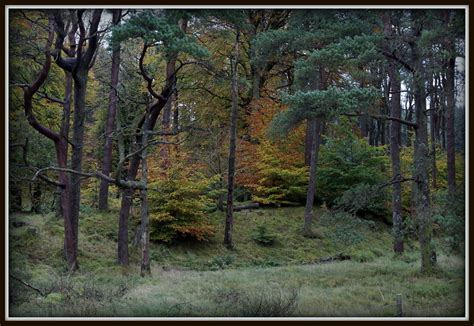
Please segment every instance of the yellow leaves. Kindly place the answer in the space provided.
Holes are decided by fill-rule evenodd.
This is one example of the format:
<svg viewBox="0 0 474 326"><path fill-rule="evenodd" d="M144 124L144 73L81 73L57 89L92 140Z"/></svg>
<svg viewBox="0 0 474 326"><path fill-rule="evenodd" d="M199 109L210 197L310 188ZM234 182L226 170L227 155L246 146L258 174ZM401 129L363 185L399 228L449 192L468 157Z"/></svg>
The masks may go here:
<svg viewBox="0 0 474 326"><path fill-rule="evenodd" d="M237 184L250 190L253 200L265 204L280 202L286 202L299 199L301 193L298 189L303 189L307 178L307 169L304 165L304 141L305 131L304 126L299 127L285 139L275 142L270 141L266 135L266 130L275 115L282 110L286 110L286 106L275 102L271 99L263 97L250 103L249 108L250 113L247 117L248 133L237 145L237 173L236 178Z"/></svg>
<svg viewBox="0 0 474 326"><path fill-rule="evenodd" d="M183 236L191 236L197 240L200 241L208 241L208 238L215 233L215 228L211 225L176 225L171 228L173 228L175 232L179 233Z"/></svg>
<svg viewBox="0 0 474 326"><path fill-rule="evenodd" d="M151 223L158 222L167 222L175 220L175 217L174 217L170 214L167 212L160 212L156 213L150 214L150 221Z"/></svg>
<svg viewBox="0 0 474 326"><path fill-rule="evenodd" d="M150 156L150 171L153 171L150 178L150 188L156 189L149 192L151 218L151 239L157 241L170 241L180 236L189 237L201 241L212 235L214 231L206 219L206 208L212 204L209 194L210 185L216 178L208 178L199 171L203 169L193 162L190 157L185 151L170 147L168 153L167 164L163 165L160 149L153 151Z"/></svg>
<svg viewBox="0 0 474 326"><path fill-rule="evenodd" d="M238 143L237 150L237 166L238 172L236 179L238 184L251 189L260 184L259 180L263 170L270 167L290 169L294 167L303 165L304 160L303 155L304 128L300 127L290 134L287 139L274 143L267 139L266 134L266 130L275 115L282 110L286 110L286 106L275 102L269 98L262 98L252 101L249 105L250 115L246 117L248 129L247 141L242 140Z"/></svg>

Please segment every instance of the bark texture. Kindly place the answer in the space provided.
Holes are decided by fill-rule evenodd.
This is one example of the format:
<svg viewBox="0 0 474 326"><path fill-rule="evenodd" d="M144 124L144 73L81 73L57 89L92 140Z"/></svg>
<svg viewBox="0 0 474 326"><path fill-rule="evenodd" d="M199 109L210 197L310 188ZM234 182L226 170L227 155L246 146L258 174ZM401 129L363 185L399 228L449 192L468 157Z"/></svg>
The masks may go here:
<svg viewBox="0 0 474 326"><path fill-rule="evenodd" d="M312 118L314 119L310 119L309 127L313 136L313 139L311 144L310 169L309 181L307 195L305 210L304 224L303 233L306 236L311 236L312 232L311 228L313 219L313 208L314 200L316 189L316 177L319 151L321 131L322 123L321 119Z"/></svg>
<svg viewBox="0 0 474 326"><path fill-rule="evenodd" d="M237 67L239 59L239 45L240 31L237 31L236 39L234 44L233 55L231 66L232 82L232 108L231 113L230 136L229 150L228 171L228 182L227 201L224 236L224 244L229 248L233 248L232 232L233 234L233 198L235 178L235 162L236 148L237 126L238 102L238 74Z"/></svg>
<svg viewBox="0 0 474 326"><path fill-rule="evenodd" d="M446 138L447 160L447 169L448 191L451 198L455 195L456 189L455 166L455 122L454 118L455 112L455 56L456 54L454 41L450 35L445 37L445 50L449 53L449 57L446 62L445 66L446 70L446 78L445 89L447 106L446 109ZM450 18L451 11L446 10L445 15L445 19L446 29L449 30L449 28L451 17Z"/></svg>
<svg viewBox="0 0 474 326"><path fill-rule="evenodd" d="M414 181L415 180L414 194L416 215L419 229L419 238L421 253L421 268L422 272L430 272L436 264L436 254L432 238L433 231L432 226L432 214L430 198L429 179L429 158L428 137L426 113L426 99L422 58L420 54L417 42L415 41L410 44L412 52L412 59L414 70L414 87L415 113L417 126L415 130ZM422 32L422 21L424 13L416 11L413 11L413 25L415 28L414 35L418 40Z"/></svg>
<svg viewBox="0 0 474 326"><path fill-rule="evenodd" d="M392 188L392 210L393 230L393 249L396 254L402 254L404 250L403 216L402 215L402 187L400 182L402 178L400 163L400 140L401 126L398 121L392 120L390 123L390 155L392 171L392 178L394 182ZM397 63L391 60L388 64L388 72L390 84L390 91L391 95L390 102L390 117L401 118L401 81ZM390 39L393 35L392 25L389 12L384 15L384 33L387 39ZM386 47L387 51L391 49L391 44L387 42Z"/></svg>
<svg viewBox="0 0 474 326"><path fill-rule="evenodd" d="M120 64L120 47L117 47L112 50L111 77L111 84L109 94L109 102L105 134L105 140L103 156L102 171L103 175L109 175L111 170L112 162L112 151L113 139L112 135L115 128L118 100L118 87ZM104 180L101 180L99 191L98 208L102 211L108 210L108 205L109 183ZM120 23L121 15L121 9L115 9L113 12L112 26L116 26Z"/></svg>
<svg viewBox="0 0 474 326"><path fill-rule="evenodd" d="M392 189L393 229L394 242L393 247L395 253L400 254L404 253L404 238L403 227L402 204L402 188L400 182L395 182ZM401 179L400 156L400 147L399 138L401 126L399 122L391 120L390 129L390 154L392 170L392 179L396 181ZM390 103L390 116L401 118L400 78L399 73L395 64L391 62L389 72L392 96Z"/></svg>

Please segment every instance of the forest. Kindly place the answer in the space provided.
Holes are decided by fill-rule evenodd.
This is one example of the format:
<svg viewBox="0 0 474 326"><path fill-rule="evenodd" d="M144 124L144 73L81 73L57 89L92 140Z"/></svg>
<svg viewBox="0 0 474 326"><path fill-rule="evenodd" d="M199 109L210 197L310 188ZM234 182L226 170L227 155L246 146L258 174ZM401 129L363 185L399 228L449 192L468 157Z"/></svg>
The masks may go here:
<svg viewBox="0 0 474 326"><path fill-rule="evenodd" d="M467 11L463 7L411 9L185 8L26 8L7 8L8 125L7 316L14 317L295 317L318 318L345 317L466 317L465 47Z"/></svg>

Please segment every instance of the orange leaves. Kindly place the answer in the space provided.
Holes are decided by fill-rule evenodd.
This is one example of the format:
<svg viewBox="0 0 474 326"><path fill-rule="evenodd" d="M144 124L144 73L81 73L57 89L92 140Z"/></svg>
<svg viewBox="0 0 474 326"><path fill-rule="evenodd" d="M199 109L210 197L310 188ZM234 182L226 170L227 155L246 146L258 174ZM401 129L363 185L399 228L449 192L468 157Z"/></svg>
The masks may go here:
<svg viewBox="0 0 474 326"><path fill-rule="evenodd" d="M237 148L237 173L236 178L237 184L250 190L254 198L262 198L271 193L273 198L277 201L285 201L286 191L287 176L300 173L297 170L304 167L304 127L297 128L285 139L280 140L275 143L269 140L266 135L266 130L275 115L282 110L286 110L286 106L275 102L267 97L252 101L249 107L248 114L246 118L247 132L240 139Z"/></svg>

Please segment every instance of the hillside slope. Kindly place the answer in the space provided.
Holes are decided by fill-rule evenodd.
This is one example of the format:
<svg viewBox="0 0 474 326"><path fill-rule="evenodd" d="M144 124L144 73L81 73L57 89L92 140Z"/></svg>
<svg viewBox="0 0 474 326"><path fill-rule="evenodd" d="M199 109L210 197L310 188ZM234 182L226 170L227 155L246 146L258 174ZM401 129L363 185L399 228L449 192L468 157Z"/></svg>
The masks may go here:
<svg viewBox="0 0 474 326"><path fill-rule="evenodd" d="M14 215L10 217L10 310L11 316L270 316L393 316L395 312L395 297L399 292L403 297L406 316L462 316L464 312L464 258L441 254L439 258L440 269L435 275L420 276L417 244L412 240L408 241L407 252L403 257L394 259L391 249L390 227L382 222L355 219L318 210L319 219L315 223L319 237L311 239L300 236L303 208L282 208L239 212L235 216L235 250L229 251L222 244L222 214L214 213L210 217L218 232L209 242L197 243L186 241L176 244L153 244L152 249L152 278L139 277L139 249L132 247L131 265L125 268L115 265L116 235L116 213L102 214L84 211L80 224L80 270L71 276L66 274L62 258L62 223L51 215ZM256 226L262 223L275 238L273 245L265 245L255 242ZM348 260L340 262L323 263L342 256ZM29 288L26 283L37 289Z"/></svg>

